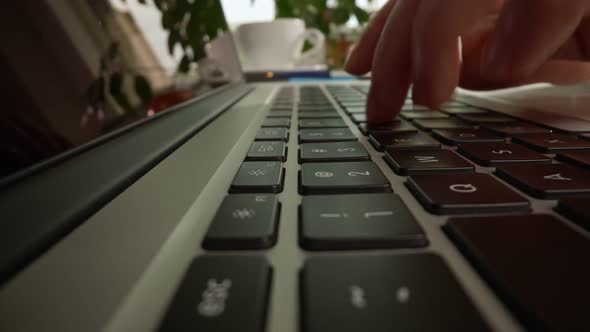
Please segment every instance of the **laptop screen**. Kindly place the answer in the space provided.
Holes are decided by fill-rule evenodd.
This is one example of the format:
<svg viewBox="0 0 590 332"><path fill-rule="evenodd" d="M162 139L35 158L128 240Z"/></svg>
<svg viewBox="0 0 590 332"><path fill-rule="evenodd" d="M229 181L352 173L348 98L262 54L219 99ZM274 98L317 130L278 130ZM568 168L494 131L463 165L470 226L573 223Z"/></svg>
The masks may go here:
<svg viewBox="0 0 590 332"><path fill-rule="evenodd" d="M40 162L44 161L120 128L165 111L174 105L192 98L228 80L209 63L197 67L197 55L191 54L195 60L187 61L186 47L181 46L183 39L171 35L170 30L163 27L168 24L162 17L162 8L155 7L157 2L113 0L71 0L65 1L43 0L27 0L11 3L10 10L4 10L0 15L0 73L0 80L2 105L0 109L0 179L4 179ZM215 84L202 84L199 78L206 76Z"/></svg>

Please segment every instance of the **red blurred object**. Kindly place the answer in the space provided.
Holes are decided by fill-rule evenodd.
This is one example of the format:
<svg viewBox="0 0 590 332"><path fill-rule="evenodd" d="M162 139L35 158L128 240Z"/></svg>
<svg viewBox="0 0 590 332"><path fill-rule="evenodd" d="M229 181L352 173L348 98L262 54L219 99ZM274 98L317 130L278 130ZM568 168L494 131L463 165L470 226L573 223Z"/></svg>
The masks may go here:
<svg viewBox="0 0 590 332"><path fill-rule="evenodd" d="M188 100L195 96L195 92L191 90L174 90L157 96L152 99L149 105L148 110L148 116L151 116L173 106Z"/></svg>

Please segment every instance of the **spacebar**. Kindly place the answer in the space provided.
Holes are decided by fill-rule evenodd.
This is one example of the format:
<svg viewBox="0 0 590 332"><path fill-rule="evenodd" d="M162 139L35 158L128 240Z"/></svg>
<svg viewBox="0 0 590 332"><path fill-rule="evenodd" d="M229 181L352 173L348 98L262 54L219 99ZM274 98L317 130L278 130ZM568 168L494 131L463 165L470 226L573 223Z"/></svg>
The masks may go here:
<svg viewBox="0 0 590 332"><path fill-rule="evenodd" d="M590 240L561 221L549 215L531 215L529 216L514 216L450 219L444 227L445 231L506 304L528 329L536 331L590 331L590 324L587 318L587 306L590 295L590 266L587 255L590 251Z"/></svg>

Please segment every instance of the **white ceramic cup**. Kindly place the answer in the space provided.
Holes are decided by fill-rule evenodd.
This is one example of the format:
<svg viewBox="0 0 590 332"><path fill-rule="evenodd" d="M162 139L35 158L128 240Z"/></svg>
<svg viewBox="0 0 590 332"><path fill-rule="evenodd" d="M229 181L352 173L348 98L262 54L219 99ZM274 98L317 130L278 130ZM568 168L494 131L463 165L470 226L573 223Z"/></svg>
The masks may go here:
<svg viewBox="0 0 590 332"><path fill-rule="evenodd" d="M261 22L242 24L236 30L234 35L238 51L243 68L247 71L260 70L275 70L295 68L300 65L318 65L324 63L325 55L325 35L317 29L306 29L304 21L296 18L285 18L267 22ZM302 54L303 45L306 40L312 44L312 48Z"/></svg>

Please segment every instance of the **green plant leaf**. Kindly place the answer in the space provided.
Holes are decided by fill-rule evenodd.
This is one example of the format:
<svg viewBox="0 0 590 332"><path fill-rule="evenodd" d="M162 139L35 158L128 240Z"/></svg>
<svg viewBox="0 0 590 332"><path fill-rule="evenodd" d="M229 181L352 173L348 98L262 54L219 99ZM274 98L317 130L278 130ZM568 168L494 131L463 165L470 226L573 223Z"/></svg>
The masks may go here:
<svg viewBox="0 0 590 332"><path fill-rule="evenodd" d="M152 88L148 80L144 76L140 75L136 75L134 79L134 85L135 91L144 106L148 105L151 100L152 100L153 96Z"/></svg>
<svg viewBox="0 0 590 332"><path fill-rule="evenodd" d="M190 65L192 61L189 56L185 54L182 58L180 62L177 70L181 73L185 73L189 71L190 67Z"/></svg>
<svg viewBox="0 0 590 332"><path fill-rule="evenodd" d="M276 9L276 17L295 17L294 7L290 0L277 0L275 1Z"/></svg>
<svg viewBox="0 0 590 332"><path fill-rule="evenodd" d="M111 76L109 80L109 91L111 95L113 95L120 94L122 90L123 80L123 76L120 72L116 72L111 75Z"/></svg>
<svg viewBox="0 0 590 332"><path fill-rule="evenodd" d="M167 10L162 12L161 23L163 28L167 30L169 30L174 26L175 22L174 12L171 10Z"/></svg>
<svg viewBox="0 0 590 332"><path fill-rule="evenodd" d="M342 25L346 23L350 18L350 11L347 9L343 7L339 7L334 9L333 16L333 22L338 25Z"/></svg>
<svg viewBox="0 0 590 332"><path fill-rule="evenodd" d="M350 13L353 10L356 5L355 2L355 0L338 0L337 3L338 3L338 7L347 9Z"/></svg>
<svg viewBox="0 0 590 332"><path fill-rule="evenodd" d="M153 1L156 7L161 11L165 10L164 9L164 2L167 0L155 0Z"/></svg>
<svg viewBox="0 0 590 332"><path fill-rule="evenodd" d="M354 10L354 14L360 24L364 24L364 23L368 22L370 16L368 12L361 8L357 6L355 6Z"/></svg>
<svg viewBox="0 0 590 332"><path fill-rule="evenodd" d="M175 54L174 53L174 48L176 44L181 43L181 36L179 31L175 29L173 29L169 32L167 44L169 53L171 55Z"/></svg>
<svg viewBox="0 0 590 332"><path fill-rule="evenodd" d="M124 76L118 72L114 72L110 78L109 83L109 92L112 97L123 110L127 113L131 114L135 114L136 110L132 106L127 97L123 92L123 88Z"/></svg>

